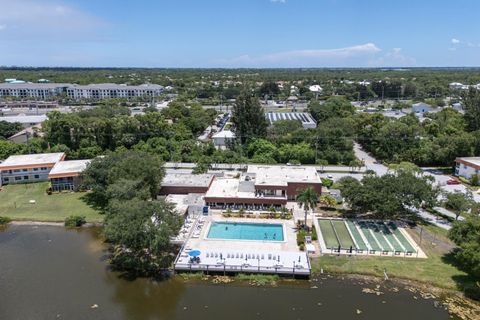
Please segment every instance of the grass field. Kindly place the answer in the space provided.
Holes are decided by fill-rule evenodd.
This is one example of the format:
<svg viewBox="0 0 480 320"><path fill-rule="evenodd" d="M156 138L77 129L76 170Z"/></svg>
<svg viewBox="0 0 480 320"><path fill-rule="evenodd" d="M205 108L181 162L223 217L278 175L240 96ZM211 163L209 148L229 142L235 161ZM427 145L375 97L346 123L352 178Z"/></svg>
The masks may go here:
<svg viewBox="0 0 480 320"><path fill-rule="evenodd" d="M48 181L43 183L23 184L3 186L0 192L0 216L5 216L15 220L26 220L56 222L63 222L66 217L72 215L85 215L87 222L99 222L103 221L103 216L93 209L88 206L80 199L84 193L66 193L47 195L46 190L49 185ZM35 200L35 204L28 203L31 200Z"/></svg>
<svg viewBox="0 0 480 320"><path fill-rule="evenodd" d="M332 256L326 255L312 259L312 272L320 272L321 267L326 272L332 273L363 274L383 277L383 272L385 269L389 277L413 280L434 285L436 287L464 291L479 291L474 279L458 269L451 261L448 254L450 242L446 237L446 231L437 227L430 225L424 225L423 240L421 243L422 250L427 254L428 258L424 259L420 259L368 256ZM408 230L413 240L420 244L418 231L412 230ZM430 239L435 239L434 244ZM427 240L427 235L430 240Z"/></svg>

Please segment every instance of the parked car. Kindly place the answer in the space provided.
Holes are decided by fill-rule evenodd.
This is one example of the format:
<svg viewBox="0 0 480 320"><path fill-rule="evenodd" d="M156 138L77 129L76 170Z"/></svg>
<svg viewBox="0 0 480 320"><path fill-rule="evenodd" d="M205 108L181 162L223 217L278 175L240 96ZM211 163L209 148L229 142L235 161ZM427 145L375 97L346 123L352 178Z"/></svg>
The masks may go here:
<svg viewBox="0 0 480 320"><path fill-rule="evenodd" d="M327 177L329 179L333 179L333 176L330 174L328 174Z"/></svg>
<svg viewBox="0 0 480 320"><path fill-rule="evenodd" d="M450 185L456 185L461 184L461 182L457 180L453 179L451 179L447 181L447 184Z"/></svg>

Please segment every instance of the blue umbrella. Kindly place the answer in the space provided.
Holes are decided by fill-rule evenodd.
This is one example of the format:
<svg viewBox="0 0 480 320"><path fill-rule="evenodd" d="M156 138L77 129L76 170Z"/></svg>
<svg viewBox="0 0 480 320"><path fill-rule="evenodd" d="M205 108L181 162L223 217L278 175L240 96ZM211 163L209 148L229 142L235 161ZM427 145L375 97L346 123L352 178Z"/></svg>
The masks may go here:
<svg viewBox="0 0 480 320"><path fill-rule="evenodd" d="M200 256L201 252L198 250L191 250L188 254L189 256L194 257Z"/></svg>

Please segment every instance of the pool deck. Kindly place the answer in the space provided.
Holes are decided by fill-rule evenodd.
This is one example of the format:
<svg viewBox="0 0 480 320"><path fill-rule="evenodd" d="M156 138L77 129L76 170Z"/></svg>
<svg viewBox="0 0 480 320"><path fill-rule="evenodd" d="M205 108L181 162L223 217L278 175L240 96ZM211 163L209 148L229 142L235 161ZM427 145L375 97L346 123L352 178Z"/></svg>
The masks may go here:
<svg viewBox="0 0 480 320"><path fill-rule="evenodd" d="M175 263L175 270L192 271L222 272L269 273L292 275L310 275L310 263L306 253L299 250L296 241L295 225L293 220L238 218L227 218L217 213L203 217L199 220L202 227L195 226L196 232L192 233L185 243ZM284 241L242 240L208 239L207 235L212 222L264 223L269 224L283 224ZM200 263L192 263L187 253L191 250L200 250Z"/></svg>

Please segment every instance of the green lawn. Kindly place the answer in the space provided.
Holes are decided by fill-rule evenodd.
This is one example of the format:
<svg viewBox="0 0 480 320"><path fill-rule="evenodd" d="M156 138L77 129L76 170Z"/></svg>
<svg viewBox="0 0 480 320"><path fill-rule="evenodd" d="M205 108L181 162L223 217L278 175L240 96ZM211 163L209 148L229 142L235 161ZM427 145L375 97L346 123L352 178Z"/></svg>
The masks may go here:
<svg viewBox="0 0 480 320"><path fill-rule="evenodd" d="M45 193L49 185L48 181L43 183L23 184L3 186L2 191L0 191L0 216L5 216L15 220L26 220L56 222L63 222L66 217L72 215L85 215L87 222L99 222L103 221L103 216L87 205L80 199L84 193L64 193L49 195ZM28 203L31 200L35 200L35 204Z"/></svg>
<svg viewBox="0 0 480 320"><path fill-rule="evenodd" d="M431 241L426 240L425 233L441 241L448 241L445 236L445 231L439 228L430 225L424 227L424 238L421 246L428 258L424 259L393 257L356 256L352 257L342 256L331 256L327 255L312 259L312 272L320 272L320 268L327 272L336 273L359 274L373 275L383 277L384 268L389 277L394 277L413 280L426 283L432 284L437 287L442 288L458 290L464 290L468 288L476 288L475 280L470 277L449 262L448 254L448 250L438 245L432 245ZM414 239L418 243L418 233L411 231L410 233Z"/></svg>

